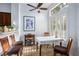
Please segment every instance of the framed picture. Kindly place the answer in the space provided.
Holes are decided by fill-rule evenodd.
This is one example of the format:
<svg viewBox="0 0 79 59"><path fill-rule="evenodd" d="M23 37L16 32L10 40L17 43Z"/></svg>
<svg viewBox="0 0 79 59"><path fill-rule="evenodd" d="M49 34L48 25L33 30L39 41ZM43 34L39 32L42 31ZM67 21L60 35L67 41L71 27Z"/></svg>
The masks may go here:
<svg viewBox="0 0 79 59"><path fill-rule="evenodd" d="M26 31L31 31L35 30L35 17L31 16L24 16L23 19L23 27L24 31L28 30Z"/></svg>

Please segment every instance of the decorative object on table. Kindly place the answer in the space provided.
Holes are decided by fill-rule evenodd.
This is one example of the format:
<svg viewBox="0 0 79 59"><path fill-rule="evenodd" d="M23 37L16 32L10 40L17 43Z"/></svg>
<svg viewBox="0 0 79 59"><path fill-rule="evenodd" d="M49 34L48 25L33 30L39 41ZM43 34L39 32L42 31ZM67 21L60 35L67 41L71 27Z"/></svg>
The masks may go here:
<svg viewBox="0 0 79 59"><path fill-rule="evenodd" d="M35 17L31 16L24 16L23 19L23 30L26 31L27 30L28 31L35 30Z"/></svg>
<svg viewBox="0 0 79 59"><path fill-rule="evenodd" d="M6 27L8 27L8 31L11 32L12 31L16 31L15 25L16 26L13 22L13 24L9 26Z"/></svg>
<svg viewBox="0 0 79 59"><path fill-rule="evenodd" d="M4 32L8 32L8 27L6 26L4 26Z"/></svg>

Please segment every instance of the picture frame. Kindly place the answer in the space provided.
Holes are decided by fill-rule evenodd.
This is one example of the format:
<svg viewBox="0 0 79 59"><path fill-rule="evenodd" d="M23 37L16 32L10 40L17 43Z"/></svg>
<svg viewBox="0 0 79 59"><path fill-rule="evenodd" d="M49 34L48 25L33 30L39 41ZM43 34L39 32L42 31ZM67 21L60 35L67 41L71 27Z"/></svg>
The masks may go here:
<svg viewBox="0 0 79 59"><path fill-rule="evenodd" d="M35 17L33 16L23 16L23 30L26 31L34 31L35 29Z"/></svg>

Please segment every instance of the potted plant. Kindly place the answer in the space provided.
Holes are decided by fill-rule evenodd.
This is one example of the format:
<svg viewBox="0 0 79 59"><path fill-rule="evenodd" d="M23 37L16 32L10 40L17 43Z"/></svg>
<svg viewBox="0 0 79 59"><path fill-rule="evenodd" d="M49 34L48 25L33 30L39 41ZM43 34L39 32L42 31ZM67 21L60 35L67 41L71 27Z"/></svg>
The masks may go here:
<svg viewBox="0 0 79 59"><path fill-rule="evenodd" d="M10 25L11 26L8 26L9 31L13 31L12 30L14 27Z"/></svg>

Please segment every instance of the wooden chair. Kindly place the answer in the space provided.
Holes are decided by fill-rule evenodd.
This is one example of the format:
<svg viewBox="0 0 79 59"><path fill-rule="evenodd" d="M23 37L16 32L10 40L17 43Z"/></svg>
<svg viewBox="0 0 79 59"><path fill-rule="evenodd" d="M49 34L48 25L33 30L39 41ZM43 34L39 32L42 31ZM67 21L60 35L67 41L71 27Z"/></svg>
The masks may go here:
<svg viewBox="0 0 79 59"><path fill-rule="evenodd" d="M44 32L44 36L49 36L49 32Z"/></svg>
<svg viewBox="0 0 79 59"><path fill-rule="evenodd" d="M3 37L5 38L0 38L0 40L2 47L3 51L3 55L5 55L8 51L10 47L8 40L8 37Z"/></svg>
<svg viewBox="0 0 79 59"><path fill-rule="evenodd" d="M35 44L35 35L30 33L28 34L23 36L25 36L25 46L27 44L27 45L34 45ZM28 43L28 44L27 43Z"/></svg>
<svg viewBox="0 0 79 59"><path fill-rule="evenodd" d="M20 47L20 55L22 55L23 46L23 42L21 41L16 41L16 39L14 35L15 34L11 35L10 36L12 43L12 45L15 46Z"/></svg>
<svg viewBox="0 0 79 59"><path fill-rule="evenodd" d="M6 55L10 55L14 54L19 55L18 52L19 54L20 48L21 47L14 46L10 46L9 44L8 37L3 37L5 38L0 38L0 40L3 50L3 55L5 56Z"/></svg>
<svg viewBox="0 0 79 59"><path fill-rule="evenodd" d="M56 55L56 53L61 53L59 54L69 56L69 52L72 44L72 39L70 38L68 42L67 47L56 45L54 48L54 55Z"/></svg>
<svg viewBox="0 0 79 59"><path fill-rule="evenodd" d="M22 41L16 41L15 35L13 34L14 35L10 35L11 41L12 41L12 45L21 45L22 47L23 43Z"/></svg>

